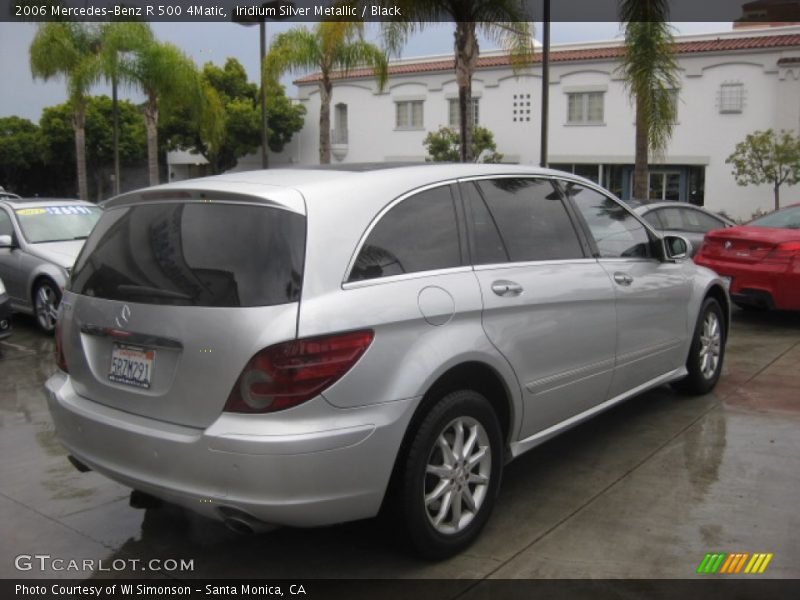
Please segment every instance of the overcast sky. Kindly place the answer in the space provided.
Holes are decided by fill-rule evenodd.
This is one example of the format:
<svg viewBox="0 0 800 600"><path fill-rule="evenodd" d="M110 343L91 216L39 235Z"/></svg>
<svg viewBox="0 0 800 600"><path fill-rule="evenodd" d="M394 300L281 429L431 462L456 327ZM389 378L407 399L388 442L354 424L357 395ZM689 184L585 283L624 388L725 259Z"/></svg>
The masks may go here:
<svg viewBox="0 0 800 600"><path fill-rule="evenodd" d="M2 22L0 26L0 117L16 115L38 122L43 108L66 101L66 86L62 80L46 82L32 80L28 60L28 49L36 30L35 24ZM259 44L257 28L227 23L162 23L151 23L152 30L160 40L170 42L185 50L199 66L209 61L222 65L227 57L235 57L245 66L252 81L257 81ZM551 38L553 44L582 41L608 40L620 35L619 23L552 23ZM412 39L403 53L403 58L452 53L453 43L452 39L453 24L434 24ZM729 31L732 23L676 23L676 29L681 33L699 33ZM292 23L269 23L268 28L268 39L278 32L296 26ZM136 102L143 100L135 91L128 91L120 94ZM107 87L99 85L92 90L93 94L111 94ZM535 24L535 37L541 40L541 24ZM484 41L481 46L482 50L491 49L490 45ZM373 39L377 33L373 24L370 34ZM291 85L286 92L293 96L295 90ZM285 77L284 83L290 82L293 77Z"/></svg>

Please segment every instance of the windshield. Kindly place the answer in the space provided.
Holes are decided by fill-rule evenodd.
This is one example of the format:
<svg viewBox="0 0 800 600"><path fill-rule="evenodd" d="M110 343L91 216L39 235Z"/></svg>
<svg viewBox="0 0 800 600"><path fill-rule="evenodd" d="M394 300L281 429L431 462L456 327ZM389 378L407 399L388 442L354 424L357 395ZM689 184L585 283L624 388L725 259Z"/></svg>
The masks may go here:
<svg viewBox="0 0 800 600"><path fill-rule="evenodd" d="M754 220L748 224L748 226L759 227L777 228L800 229L800 206L796 206L783 209Z"/></svg>
<svg viewBox="0 0 800 600"><path fill-rule="evenodd" d="M103 211L97 206L73 205L57 205L42 207L28 207L15 210L18 221L26 240L30 243L59 242L80 239L86 239Z"/></svg>

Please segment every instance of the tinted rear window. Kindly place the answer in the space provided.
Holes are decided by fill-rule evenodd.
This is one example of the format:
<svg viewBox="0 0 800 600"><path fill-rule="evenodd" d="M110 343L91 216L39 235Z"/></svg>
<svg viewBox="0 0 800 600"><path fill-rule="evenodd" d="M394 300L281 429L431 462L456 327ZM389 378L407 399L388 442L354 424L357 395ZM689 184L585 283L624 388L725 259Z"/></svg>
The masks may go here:
<svg viewBox="0 0 800 600"><path fill-rule="evenodd" d="M110 209L104 213L78 259L72 277L71 290L81 295L139 303L225 307L277 305L299 300L302 282L305 240L305 217L291 212L270 207L216 203L164 203Z"/></svg>

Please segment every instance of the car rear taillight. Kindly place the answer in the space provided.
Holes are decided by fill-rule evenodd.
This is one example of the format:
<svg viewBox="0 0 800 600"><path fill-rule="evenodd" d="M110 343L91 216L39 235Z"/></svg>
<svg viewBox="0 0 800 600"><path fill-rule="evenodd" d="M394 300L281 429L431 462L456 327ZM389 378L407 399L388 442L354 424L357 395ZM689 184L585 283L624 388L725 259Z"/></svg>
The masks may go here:
<svg viewBox="0 0 800 600"><path fill-rule="evenodd" d="M765 262L778 263L785 264L789 263L794 259L800 259L800 241L793 241L778 244L764 259Z"/></svg>
<svg viewBox="0 0 800 600"><path fill-rule="evenodd" d="M287 409L313 398L342 377L362 356L374 338L374 331L365 330L298 340L277 344L264 349L251 358L236 382L229 396L224 410L228 412L247 413L266 413Z"/></svg>
<svg viewBox="0 0 800 600"><path fill-rule="evenodd" d="M63 350L62 336L61 331L61 325L60 321L57 321L55 327L54 335L55 345L55 357L56 363L59 369L66 373L68 372L68 368L66 362Z"/></svg>

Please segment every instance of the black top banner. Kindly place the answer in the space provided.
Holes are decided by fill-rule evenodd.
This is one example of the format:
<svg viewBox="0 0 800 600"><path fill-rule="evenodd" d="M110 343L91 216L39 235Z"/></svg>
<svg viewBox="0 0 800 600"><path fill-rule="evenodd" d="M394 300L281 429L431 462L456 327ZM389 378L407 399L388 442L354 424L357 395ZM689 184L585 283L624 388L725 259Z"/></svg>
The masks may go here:
<svg viewBox="0 0 800 600"><path fill-rule="evenodd" d="M408 3L402 0L274 0L264 2L252 0L0 0L0 21L112 21L237 22L279 21L316 22L328 20L367 21L416 20L407 7ZM800 0L668 0L669 10L668 20L675 22L800 22ZM520 21L543 21L545 2L550 2L550 20L554 22L601 22L618 21L619 0L518 0ZM459 20L446 11L441 11L438 17L426 16L425 20L447 22ZM471 0L460 0L467 7Z"/></svg>

